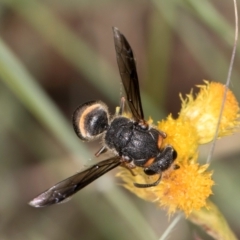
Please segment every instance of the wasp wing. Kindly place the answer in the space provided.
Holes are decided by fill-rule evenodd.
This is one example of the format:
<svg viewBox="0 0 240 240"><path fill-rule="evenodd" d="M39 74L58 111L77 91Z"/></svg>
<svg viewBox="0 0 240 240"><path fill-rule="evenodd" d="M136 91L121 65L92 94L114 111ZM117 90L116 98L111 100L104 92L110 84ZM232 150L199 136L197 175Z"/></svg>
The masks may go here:
<svg viewBox="0 0 240 240"><path fill-rule="evenodd" d="M115 27L113 27L114 41L117 58L118 65L123 85L125 90L128 103L130 109L132 113L135 120L140 120L144 119L144 115L142 107L140 92L138 79L135 61L134 57L133 52L130 45L122 33Z"/></svg>
<svg viewBox="0 0 240 240"><path fill-rule="evenodd" d="M30 200L29 204L34 207L43 207L59 203L65 200L95 180L112 169L120 165L121 163L119 157L113 157L106 160L100 162L94 165L58 183L49 189L42 193L31 201Z"/></svg>

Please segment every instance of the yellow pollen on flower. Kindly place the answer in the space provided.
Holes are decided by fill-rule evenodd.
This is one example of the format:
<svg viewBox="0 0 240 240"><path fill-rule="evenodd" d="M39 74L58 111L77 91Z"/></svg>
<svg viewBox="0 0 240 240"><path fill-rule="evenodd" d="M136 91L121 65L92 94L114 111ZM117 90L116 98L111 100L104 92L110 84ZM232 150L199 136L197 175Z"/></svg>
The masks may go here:
<svg viewBox="0 0 240 240"><path fill-rule="evenodd" d="M162 195L162 196L159 202L159 205L168 209L169 215L173 214L176 210L180 210L184 211L187 217L193 210L198 210L204 206L206 206L206 200L212 193L211 187L215 184L211 178L213 172L206 172L208 165L201 166L197 163L190 163L186 162L181 164L179 169L173 171L163 179L162 186L156 189L156 193L158 196Z"/></svg>
<svg viewBox="0 0 240 240"><path fill-rule="evenodd" d="M153 183L158 179L159 175L148 176L143 172L143 168L138 167L133 170L136 176L133 176L126 168L121 168L117 176L123 180L123 186L141 198L148 201L154 202L159 206L167 209L169 215L174 214L176 210L182 210L187 217L193 211L198 210L203 207L207 207L207 199L212 193L212 187L215 183L211 178L212 172L207 170L208 165L199 165L198 160L198 146L213 140L215 133L220 111L225 86L219 83L209 82L205 81L205 85L198 86L200 90L195 99L191 93L184 100L181 96L182 102L182 108L177 119L175 119L170 115L164 120L158 122L157 128L167 134L167 138L163 139L162 149L167 145L173 146L177 153L177 158L169 169L162 173L161 182L157 186L146 188L136 188L133 183ZM240 124L240 113L238 103L232 92L228 90L222 119L221 119L218 137L222 137L233 133ZM152 125L152 118L147 122ZM173 167L178 166L179 168Z"/></svg>
<svg viewBox="0 0 240 240"><path fill-rule="evenodd" d="M124 186L139 197L145 200L157 203L160 206L168 210L169 215L173 214L176 210L180 210L184 211L186 216L190 214L192 210L198 210L202 207L206 206L206 200L212 192L211 188L214 183L211 178L212 172L206 172L208 165L201 166L197 163L193 163L189 164L188 161L183 161L179 166L180 168L175 170L171 169L163 173L162 179L159 185L154 187L146 188L136 188L133 184L133 182L144 183L148 183L156 181L156 177L150 176L145 175L140 168L136 169L137 176L133 176L130 172L123 169L119 172L117 176L122 178L124 182Z"/></svg>
<svg viewBox="0 0 240 240"><path fill-rule="evenodd" d="M181 162L181 160L187 158L191 158L195 155L196 151L197 151L199 138L195 128L191 124L188 120L182 121L184 120L180 118L176 119L173 119L171 115L169 115L166 120L162 120L162 121L158 123L158 129L166 133L167 133L167 137L163 142L163 147L167 145L172 145L177 152L178 154L178 162Z"/></svg>
<svg viewBox="0 0 240 240"><path fill-rule="evenodd" d="M191 121L191 124L195 127L199 137L199 144L207 143L213 140L216 130L217 123L219 118L220 111L224 94L225 86L219 83L213 82L209 82L205 81L205 85L199 85L200 91L197 95L195 99L192 94L187 95L187 99L182 99L182 108L179 114L179 118L181 118L185 121L186 120ZM239 106L237 101L233 93L228 89L224 107L223 114L221 119L218 137L221 137L232 134L240 124L240 119Z"/></svg>

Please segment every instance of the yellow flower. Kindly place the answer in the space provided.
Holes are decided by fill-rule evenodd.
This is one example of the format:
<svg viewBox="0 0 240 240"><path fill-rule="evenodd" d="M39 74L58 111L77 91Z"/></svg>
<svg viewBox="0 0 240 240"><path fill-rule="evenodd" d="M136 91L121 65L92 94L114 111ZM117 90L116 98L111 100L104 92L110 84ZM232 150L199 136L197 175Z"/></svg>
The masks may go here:
<svg viewBox="0 0 240 240"><path fill-rule="evenodd" d="M141 198L158 204L158 205L167 209L170 215L179 210L184 211L187 217L193 211L198 210L203 207L208 207L206 201L212 193L211 189L215 182L211 178L212 172L207 170L208 166L207 164L201 166L198 162L198 146L213 140L219 116L225 85L218 83L204 81L206 85L198 86L201 90L194 100L192 93L187 96L186 100L181 97L182 103L182 108L177 119L173 119L170 114L167 119L159 122L157 128L166 133L168 138L164 139L162 147L169 144L172 145L177 152L178 156L173 165L179 165L178 170L173 166L162 174L162 178L160 184L154 187L146 188L136 188L132 182L145 183L155 182L158 176L149 176L143 173L143 168L134 168L135 177L127 170L122 167L117 175L122 178L125 187ZM221 119L218 137L232 134L240 124L239 107L235 97L232 92L228 90L222 119Z"/></svg>
<svg viewBox="0 0 240 240"><path fill-rule="evenodd" d="M197 86L201 89L195 100L191 94L187 95L187 99L183 100L182 98L182 108L179 115L183 120L187 120L194 124L198 134L199 138L199 144L203 144L212 141L215 133L223 98L224 94L225 86L219 83L214 82L208 83L210 82L205 81L206 85ZM232 92L228 89L222 117L218 134L218 137L222 137L233 133L239 124L240 119L238 102Z"/></svg>

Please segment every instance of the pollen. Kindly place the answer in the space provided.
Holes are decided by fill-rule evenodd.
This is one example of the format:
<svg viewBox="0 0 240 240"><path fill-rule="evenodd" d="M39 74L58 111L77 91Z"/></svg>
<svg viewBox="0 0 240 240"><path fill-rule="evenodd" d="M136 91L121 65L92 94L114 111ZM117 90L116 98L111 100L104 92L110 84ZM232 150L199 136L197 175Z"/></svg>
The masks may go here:
<svg viewBox="0 0 240 240"><path fill-rule="evenodd" d="M187 218L192 211L200 210L203 207L208 207L207 202L208 197L212 194L212 187L214 184L212 177L213 172L208 169L209 164L201 165L198 162L198 149L199 145L207 143L213 140L215 134L220 112L225 86L219 83L204 81L205 85L197 86L200 90L195 98L191 92L184 100L181 95L182 107L176 120L170 115L164 120L157 123L157 128L168 135L163 141L162 146L171 145L177 152L178 156L170 168L162 173L162 177L161 182L157 186L146 188L136 188L133 183L154 183L159 176L148 176L144 173L142 168L135 168L134 172L137 176L133 176L128 170L121 168L117 176L123 180L123 186L139 197L147 201L153 202L159 206L167 210L168 214L171 215L180 210L184 212ZM218 134L218 138L232 134L240 127L240 114L238 102L232 92L228 89L225 104ZM148 120L152 123L152 119Z"/></svg>
<svg viewBox="0 0 240 240"><path fill-rule="evenodd" d="M205 85L199 85L200 93L194 98L192 94L187 95L186 100L181 97L182 101L182 108L178 117L184 120L190 121L192 125L196 128L197 133L199 137L199 144L207 143L213 140L216 130L225 89L225 86L219 83L205 81ZM218 138L230 135L236 131L240 124L239 105L233 93L228 89L221 120L218 134Z"/></svg>
<svg viewBox="0 0 240 240"><path fill-rule="evenodd" d="M169 215L174 214L176 210L180 210L184 211L185 215L187 216L191 213L193 209L198 210L204 206L206 206L206 200L212 193L211 187L212 187L214 183L212 179L211 180L212 172L207 172L208 165L201 166L197 163L190 163L190 165L187 161L179 165L179 169L172 171L168 174L164 174L162 185L155 189L158 196L161 196L159 203L160 206L168 209Z"/></svg>

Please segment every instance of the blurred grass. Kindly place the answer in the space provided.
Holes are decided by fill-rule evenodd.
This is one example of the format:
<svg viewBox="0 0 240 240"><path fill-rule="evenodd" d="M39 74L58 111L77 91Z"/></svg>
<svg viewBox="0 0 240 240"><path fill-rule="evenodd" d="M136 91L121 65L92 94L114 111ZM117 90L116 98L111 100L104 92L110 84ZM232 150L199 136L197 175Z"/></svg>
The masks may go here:
<svg viewBox="0 0 240 240"><path fill-rule="evenodd" d="M66 123L64 118L53 103L49 98L42 90L40 86L35 82L37 82L34 78L29 75L21 64L2 41L0 41L0 54L2 57L3 61L0 62L1 69L0 74L1 74L1 78L6 84L34 115L49 128L49 129L62 144L65 147L69 150L71 154L76 155L80 157L84 156L86 159L88 154L84 148L80 147L74 138L73 131L69 129L69 124ZM133 229L137 229L143 224L144 228L144 232L138 231L139 235L139 239L144 239L146 232L148 237L152 236L152 240L154 235L151 231L151 228L148 228L143 218L129 201L119 192L118 194L122 201L124 200L128 202L127 206L130 206L130 210L128 211L128 215L125 215L125 220L128 220L130 225L134 224L133 225ZM113 204L119 203L118 200L119 198L108 198L107 200ZM138 221L132 222L130 218L126 218L133 215L138 215ZM101 224L101 221L97 222ZM90 213L89 211L86 213Z"/></svg>
<svg viewBox="0 0 240 240"><path fill-rule="evenodd" d="M152 98L157 102L161 103L162 106L164 106L167 97L165 89L168 87L167 79L169 79L169 69L171 57L170 53L172 44L173 32L170 26L166 24L163 17L158 14L160 12L154 11L150 17L149 29L148 33L147 58L147 62L149 63L147 67L147 72L144 83L145 91L151 93ZM151 79L151 84L147 83L147 79ZM157 88L153 88L152 86L158 86ZM158 67L161 66L161 68Z"/></svg>
<svg viewBox="0 0 240 240"><path fill-rule="evenodd" d="M211 32L215 32L220 40L224 40L230 49L232 49L234 41L234 27L229 24L214 7L209 1L202 1L202 2L190 0L186 1L180 1L176 0L167 4L160 1L156 1L154 2L167 21L178 34L185 45L206 73L215 80L224 83L226 79L231 55L231 51L229 51L229 55L224 54L223 49L218 48L214 42L215 41L202 25L199 24L198 19L205 23L206 23ZM182 20L176 24L174 17L176 17L174 13L179 6L185 10L177 16ZM232 81L237 81L239 74L235 68L232 75ZM213 71L215 66L222 66L218 71ZM238 45L237 52L238 58L240 53ZM197 16L193 14L197 12ZM195 19L191 19L194 15Z"/></svg>
<svg viewBox="0 0 240 240"><path fill-rule="evenodd" d="M37 82L27 71L18 59L13 54L3 41L0 40L0 53L1 57L0 62L0 75L2 80L14 93L31 112L44 124L69 151L74 155L80 156L83 155L87 156L87 151L78 144L72 133L72 129L70 128L70 124L68 123L55 105L37 83Z"/></svg>
<svg viewBox="0 0 240 240"><path fill-rule="evenodd" d="M147 26L147 40L146 53L148 61L145 79L151 79L151 82L144 81L145 89L143 96L144 107L146 106L147 111L153 114L154 119L159 119L164 115L157 107L158 103L168 102L167 90L169 86L169 80L171 76L171 63L172 59L177 57L173 51L174 35L178 36L208 77L221 82L225 80L230 59L230 55L215 44L215 39L208 32L214 32L217 38L223 40L227 49L232 49L233 28L217 9L214 5L207 1L176 1L152 1L154 8L150 14L151 18ZM101 3L97 2L79 1L63 2L27 0L1 0L2 6L6 6L18 14L31 25L34 30L64 58L82 74L83 74L90 83L112 102L116 101L116 91L118 87L119 76L105 59L94 51L91 46L78 35L53 11L56 4L67 5L70 9L75 8L91 10L99 7L99 11L109 5L117 4L116 1L105 1ZM84 146L79 144L68 122L53 102L40 86L37 81L25 68L22 62L12 52L4 41L0 40L0 76L3 83L10 88L13 93L22 103L54 136L62 148L68 149L70 155L78 156L78 159L88 159L90 155ZM81 195L77 204L72 203L94 222L94 225L105 239L128 239L132 236L138 239L157 239L152 225L157 224L156 230L163 224L143 218L142 209L137 209L134 202L130 200L128 196L116 187L114 191L104 192L109 207L120 214L120 220L107 225L103 219L110 218L111 210L107 211L102 204L104 211L101 215L95 216L100 203L95 203L96 199L89 194ZM27 225L21 238L16 237L11 239L24 239L27 234L29 239L44 239L48 234L37 230L37 224L45 225L57 230L62 238L74 239L76 237L66 230L56 226L50 215L45 218L41 213L38 222L32 223L29 229ZM239 77L239 72L235 69L233 75L234 93L240 98ZM9 122L8 118L12 115L11 110L9 113L1 116L2 121L1 132L8 136L8 132L4 131ZM128 231L121 235L124 229L118 228L119 221L124 221L134 233ZM30 139L31 143L29 147L35 155L39 150L38 146L34 148L35 139ZM8 109L7 102L11 103L11 96L5 96L5 100L1 102L4 108ZM4 158L14 158L14 154L6 151ZM148 5L143 1L133 1L131 5L139 4ZM32 135L36 137L39 130L36 125ZM32 134L21 135L21 141ZM237 217L233 212L228 216L233 219ZM222 192L218 192L219 198L226 195ZM138 32L133 25L129 27ZM52 210L43 209L44 213ZM128 2L121 3L127 7ZM43 139L48 137L42 134ZM229 182L225 188L232 184ZM75 216L75 221L80 216ZM1 139L4 142L3 135ZM15 213L11 212L13 217ZM34 213L38 215L39 211ZM11 128L10 124L7 129Z"/></svg>
<svg viewBox="0 0 240 240"><path fill-rule="evenodd" d="M38 31L45 40L61 55L73 65L76 69L87 77L89 82L92 84L110 100L113 101L116 99L116 91L114 91L118 85L116 83L113 79L119 79L119 74L113 71L112 68L106 60L93 51L87 42L77 36L61 19L57 18L55 13L39 1L35 0L23 0L15 1L1 0L10 6L19 14L31 24L34 29ZM142 92L142 97L145 103L150 109L151 112L155 113L156 117L158 116L157 109L152 100ZM114 89L111 91L108 89ZM83 1L84 6L85 1Z"/></svg>

